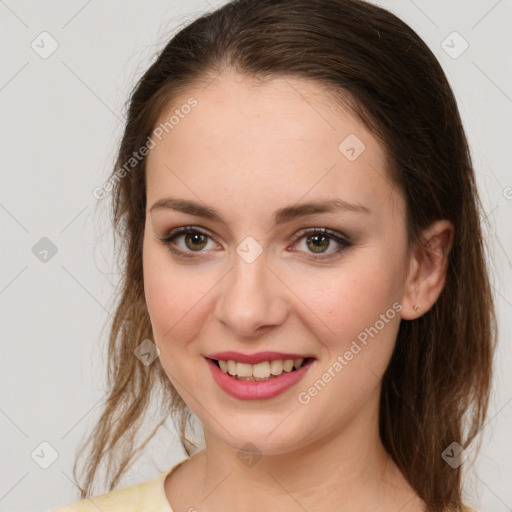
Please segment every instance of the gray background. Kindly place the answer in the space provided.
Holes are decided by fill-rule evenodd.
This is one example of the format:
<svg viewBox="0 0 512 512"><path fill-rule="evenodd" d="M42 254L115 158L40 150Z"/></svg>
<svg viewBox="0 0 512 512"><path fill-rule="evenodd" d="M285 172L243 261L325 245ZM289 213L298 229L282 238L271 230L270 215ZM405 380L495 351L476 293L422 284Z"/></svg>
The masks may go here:
<svg viewBox="0 0 512 512"><path fill-rule="evenodd" d="M224 3L204 0L187 1L97 0L48 1L0 0L0 145L2 184L0 193L1 257L0 294L2 335L0 419L0 511L44 511L78 499L71 471L77 444L95 423L104 394L104 323L112 312L112 291L118 277L112 262L108 199L97 201L91 192L104 183L110 171L123 124L124 104L134 83L172 33L193 18ZM511 0L435 0L382 0L378 3L394 12L420 34L439 59L455 91L469 140L487 217L494 282L500 325L500 341L489 421L483 432L484 443L478 465L466 475L466 503L484 512L512 511L512 375L505 370L512 365L510 335L512 311L511 260L512 181L510 149L512 139ZM122 482L123 487L152 478L184 457L171 424L155 441ZM48 245L48 238L58 252L35 256ZM463 43L454 30L470 45L458 56ZM59 44L55 52L48 56L52 44Z"/></svg>

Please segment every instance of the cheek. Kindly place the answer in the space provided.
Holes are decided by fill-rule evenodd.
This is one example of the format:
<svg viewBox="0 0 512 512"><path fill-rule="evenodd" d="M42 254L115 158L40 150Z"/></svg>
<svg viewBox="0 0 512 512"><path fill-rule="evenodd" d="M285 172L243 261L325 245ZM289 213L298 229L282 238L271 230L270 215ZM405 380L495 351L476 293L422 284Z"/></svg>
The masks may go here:
<svg viewBox="0 0 512 512"><path fill-rule="evenodd" d="M323 345L327 356L326 361L334 362L338 356L352 349L351 362L351 366L369 366L380 373L382 366L386 366L393 348L400 319L400 306L399 265L394 266L383 258L372 257L359 258L357 264L348 264L333 271L325 272L318 272L313 276L304 276L294 287L294 292L301 300L300 315L308 327L309 332ZM352 342L357 342L360 347L354 346Z"/></svg>
<svg viewBox="0 0 512 512"><path fill-rule="evenodd" d="M303 307L303 320L307 318L310 331L323 346L323 357L316 373L304 382L300 389L299 402L313 408L330 411L323 418L322 428L335 427L341 419L350 417L377 391L392 354L400 322L400 304L393 269L386 265L369 265L360 270L347 268L339 272L336 278L317 280L314 288L310 280L304 281L298 294L306 299L307 308Z"/></svg>
<svg viewBox="0 0 512 512"><path fill-rule="evenodd" d="M201 276L193 272L192 267L179 267L172 264L170 254L160 248L150 246L145 248L143 256L144 288L146 301L157 345L162 349L171 340L178 341L188 337L195 326L200 325L197 321L197 315L201 313L201 299L207 291L207 283L201 280Z"/></svg>
<svg viewBox="0 0 512 512"><path fill-rule="evenodd" d="M171 382L187 403L189 399L188 389L201 390L204 386L203 378L192 369L197 359L197 354L192 351L197 347L192 341L198 337L198 333L204 323L206 315L203 298L209 287L198 273L193 271L193 267L180 267L173 265L168 254L160 248L148 248L144 253L144 263L143 261L145 295L154 337L154 342L160 351L160 361ZM208 389L203 389L203 393L208 393Z"/></svg>

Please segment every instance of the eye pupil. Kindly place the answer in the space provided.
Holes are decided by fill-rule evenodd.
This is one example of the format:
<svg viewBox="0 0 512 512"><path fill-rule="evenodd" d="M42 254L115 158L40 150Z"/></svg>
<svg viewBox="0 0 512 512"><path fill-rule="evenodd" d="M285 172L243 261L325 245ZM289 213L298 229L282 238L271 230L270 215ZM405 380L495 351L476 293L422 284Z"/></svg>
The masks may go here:
<svg viewBox="0 0 512 512"><path fill-rule="evenodd" d="M322 235L314 235L307 237L308 240L314 240L312 248L313 252L322 252L317 250L318 249L319 249L323 250L328 248L329 244L329 238ZM324 244L320 245L317 243L321 240L319 239L323 239Z"/></svg>
<svg viewBox="0 0 512 512"><path fill-rule="evenodd" d="M199 250L203 248L206 244L206 236L198 233L188 233L185 237L185 242L188 248L192 250ZM195 246L191 246L187 243L192 240L193 240L192 244L200 244L200 247Z"/></svg>

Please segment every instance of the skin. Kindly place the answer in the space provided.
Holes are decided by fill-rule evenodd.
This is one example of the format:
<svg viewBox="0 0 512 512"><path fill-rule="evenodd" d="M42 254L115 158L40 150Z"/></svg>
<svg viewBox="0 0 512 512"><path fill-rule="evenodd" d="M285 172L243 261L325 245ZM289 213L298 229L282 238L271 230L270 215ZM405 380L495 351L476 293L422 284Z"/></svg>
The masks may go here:
<svg viewBox="0 0 512 512"><path fill-rule="evenodd" d="M192 96L199 102L150 152L147 163L147 206L143 253L145 294L160 360L171 381L204 427L205 448L183 463L165 481L166 496L174 511L225 511L227 504L235 504L238 511L274 510L279 511L422 511L426 508L385 451L378 434L378 414L381 379L391 357L401 319L414 319L432 307L444 286L447 257L454 231L449 221L436 221L424 233L427 244L408 247L402 196L386 175L384 148L358 120L336 104L321 85L294 78L279 78L260 84L233 71L225 71L206 88L195 88L175 99L161 115L160 124ZM286 392L269 400L240 400L227 395L215 382L203 356L223 349L251 353L267 350L315 355L316 361L301 381ZM374 324L397 302L402 308L307 405L298 401L298 393L309 389L363 331ZM315 214L273 227L273 211L290 204L336 198L368 207L370 214L345 211ZM226 223L168 209L150 209L155 202L166 197L195 200L220 212ZM187 240L185 234L173 240L174 247L195 256L191 260L173 255L159 238L179 226L199 226L209 231L212 238ZM353 245L336 254L339 243L320 238L320 250L303 233L312 228L328 228L348 237ZM351 133L365 144L365 149L355 161L349 161L337 147ZM248 235L261 245L262 254L249 264L235 250ZM247 441L256 446L261 459L249 466L237 456ZM332 256L319 261L310 259L321 253Z"/></svg>

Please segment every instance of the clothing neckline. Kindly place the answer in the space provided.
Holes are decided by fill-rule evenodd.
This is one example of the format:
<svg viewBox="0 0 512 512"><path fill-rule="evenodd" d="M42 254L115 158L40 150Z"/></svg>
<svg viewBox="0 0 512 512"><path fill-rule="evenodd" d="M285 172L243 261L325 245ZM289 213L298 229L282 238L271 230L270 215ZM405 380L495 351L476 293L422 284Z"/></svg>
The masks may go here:
<svg viewBox="0 0 512 512"><path fill-rule="evenodd" d="M169 475L186 461L190 458L188 457L181 461L162 472L160 476L156 478L157 482L159 491L158 492L159 496L158 498L161 503L159 503L159 508L161 508L161 512L174 512L167 498L165 490L165 482L168 475Z"/></svg>
<svg viewBox="0 0 512 512"><path fill-rule="evenodd" d="M167 476L189 459L191 457L186 457L186 458L167 469L156 479L157 481L159 492L158 498L161 503L158 504L159 510L161 507L161 512L174 512L167 498L165 490L165 483ZM476 512L475 510L463 504L465 512Z"/></svg>

